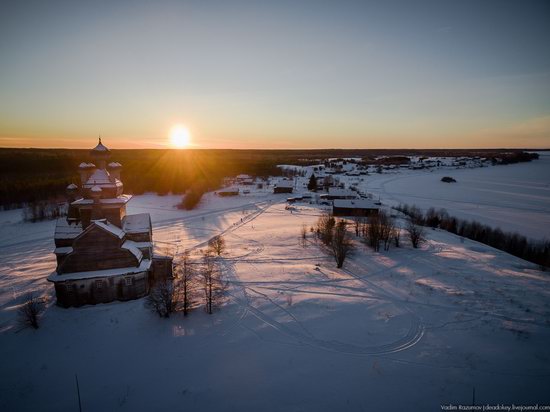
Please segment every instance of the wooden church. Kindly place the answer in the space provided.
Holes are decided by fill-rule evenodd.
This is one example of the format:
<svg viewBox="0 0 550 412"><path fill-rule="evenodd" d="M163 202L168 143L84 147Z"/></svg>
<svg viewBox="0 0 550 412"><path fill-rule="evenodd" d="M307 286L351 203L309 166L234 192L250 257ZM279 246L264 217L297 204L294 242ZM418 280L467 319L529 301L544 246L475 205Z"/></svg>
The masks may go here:
<svg viewBox="0 0 550 412"><path fill-rule="evenodd" d="M152 228L150 215L146 213L131 215L126 215L126 206L132 196L123 193L123 184L120 178L121 163L109 162L111 152L100 140L96 147L90 151L93 163L81 163L79 167L81 185L72 184L67 187L69 202L68 216L57 221L55 232L55 251L57 262L57 268L48 278L55 286L58 305L66 307L136 299L148 294L151 283L158 278L172 277L172 258L153 254Z"/></svg>

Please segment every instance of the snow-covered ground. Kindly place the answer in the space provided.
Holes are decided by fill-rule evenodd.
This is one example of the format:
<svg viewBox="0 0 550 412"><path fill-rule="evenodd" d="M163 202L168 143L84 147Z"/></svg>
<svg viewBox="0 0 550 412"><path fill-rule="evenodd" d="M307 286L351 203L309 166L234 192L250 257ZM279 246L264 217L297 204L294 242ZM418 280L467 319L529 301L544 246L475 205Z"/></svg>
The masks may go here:
<svg viewBox="0 0 550 412"><path fill-rule="evenodd" d="M128 213L151 212L156 243L176 251L200 248L213 234L224 233L229 251L223 259L224 273L231 282L229 302L211 317L199 309L186 318L178 314L165 321L145 310L143 300L67 309L49 305L39 330L16 331L15 312L26 290L54 294L45 278L56 266L52 252L54 222L22 223L15 211L0 213L0 350L3 358L0 379L0 410L77 410L75 379L77 373L84 411L216 410L227 411L441 410L439 404L471 404L474 386L477 403L550 403L550 276L531 264L491 248L441 231L429 230L429 242L420 250L413 250L405 240L401 248L375 254L362 246L340 271L311 238L307 248L299 244L301 224L314 225L320 211L311 205L285 209L285 195L272 195L266 191L227 199L208 194L198 209L190 212L174 208L180 197L147 195L132 199Z"/></svg>
<svg viewBox="0 0 550 412"><path fill-rule="evenodd" d="M407 203L416 205L424 210L430 207L447 209L450 214L464 219L475 220L508 231L514 231L535 239L550 238L550 152L541 152L540 158L531 162L472 169L438 170L432 172L422 171L410 171L391 174L373 174L366 177L365 189L389 204ZM439 180L444 176L450 176L456 179L457 183L444 183Z"/></svg>
<svg viewBox="0 0 550 412"><path fill-rule="evenodd" d="M398 168L384 171L380 174L370 170L367 176L349 176L338 174L332 177L347 186L355 185L360 191L371 194L385 204L395 206L401 203L413 205L425 210L431 207L446 209L451 215L468 220L474 220L507 231L516 232L534 239L550 239L550 152L539 152L540 159L525 163L479 167L457 167L446 166L431 169L413 170ZM305 171L306 177L297 178L300 187L307 184L308 178L313 171L313 167L293 166L296 171ZM456 183L445 183L440 181L445 175L456 179ZM355 165L348 164L348 168L354 169ZM285 165L287 169L292 167Z"/></svg>

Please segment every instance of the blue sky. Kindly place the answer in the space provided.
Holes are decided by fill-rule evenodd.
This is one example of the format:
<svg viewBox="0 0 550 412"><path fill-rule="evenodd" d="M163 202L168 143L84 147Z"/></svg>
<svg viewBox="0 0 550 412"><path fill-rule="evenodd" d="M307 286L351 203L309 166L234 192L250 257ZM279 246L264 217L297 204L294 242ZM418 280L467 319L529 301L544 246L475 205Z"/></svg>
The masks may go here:
<svg viewBox="0 0 550 412"><path fill-rule="evenodd" d="M206 1L2 2L0 11L0 146L89 147L99 132L112 147L166 147L170 129L176 124L186 125L192 134L192 147L257 148L509 147L550 147L550 2L522 1L361 1Z"/></svg>

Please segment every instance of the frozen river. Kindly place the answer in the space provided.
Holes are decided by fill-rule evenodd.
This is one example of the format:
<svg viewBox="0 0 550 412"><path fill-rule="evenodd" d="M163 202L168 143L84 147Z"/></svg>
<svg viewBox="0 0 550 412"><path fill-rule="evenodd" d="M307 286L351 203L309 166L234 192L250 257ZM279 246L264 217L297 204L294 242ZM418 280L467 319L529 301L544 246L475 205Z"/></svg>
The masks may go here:
<svg viewBox="0 0 550 412"><path fill-rule="evenodd" d="M475 220L508 231L514 231L534 239L550 238L550 153L546 152L537 160L527 163L471 169L441 170L430 172L420 171L368 176L366 186L367 191L381 197L382 202L390 204L406 203L415 205L424 210L430 207L445 208L450 214L464 219ZM449 184L439 181L444 175L456 178L457 183Z"/></svg>

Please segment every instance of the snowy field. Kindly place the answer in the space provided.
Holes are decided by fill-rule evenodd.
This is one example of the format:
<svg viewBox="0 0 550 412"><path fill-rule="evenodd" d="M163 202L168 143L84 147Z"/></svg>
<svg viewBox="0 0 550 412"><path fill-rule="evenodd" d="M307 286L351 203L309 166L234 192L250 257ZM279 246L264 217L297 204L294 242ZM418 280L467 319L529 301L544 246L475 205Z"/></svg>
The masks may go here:
<svg viewBox="0 0 550 412"><path fill-rule="evenodd" d="M223 232L229 250L223 260L224 272L231 282L229 300L221 310L210 316L199 308L187 318L177 315L165 321L145 310L143 300L67 309L53 305L53 288L44 278L54 269L53 240L54 222L21 223L18 210L0 213L0 350L3 358L0 379L0 411L49 411L78 410L74 374L78 374L84 411L214 410L219 411L404 411L437 411L441 404L471 404L474 386L477 403L550 404L550 277L531 264L491 248L441 231L429 230L429 240L421 250L413 250L405 240L402 248L376 253L361 247L340 271L311 238L307 248L299 244L300 225L314 225L320 211L316 207L298 206L291 212L285 209L284 196L265 192L231 198L219 198L209 193L198 209L190 212L174 209L180 197L147 195L132 199L128 213L151 212L156 244L179 253L187 248L196 252L210 237ZM52 296L40 329L17 331L14 314L25 292L33 290ZM389 175L380 175L380 193L396 193ZM460 181L454 191L466 184L469 169L452 174ZM474 170L478 173L501 169L497 167ZM501 167L520 169L523 165Z"/></svg>
<svg viewBox="0 0 550 412"><path fill-rule="evenodd" d="M430 207L445 208L452 215L469 220L475 220L508 231L513 231L534 239L550 238L550 152L541 152L539 159L531 162L471 169L437 170L432 172L424 171L400 171L381 174L372 174L366 177L366 182L359 186L378 197L385 203L395 205L402 203L413 204L424 210ZM450 176L456 179L457 183L450 184L439 181L444 176Z"/></svg>

